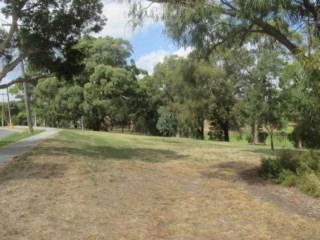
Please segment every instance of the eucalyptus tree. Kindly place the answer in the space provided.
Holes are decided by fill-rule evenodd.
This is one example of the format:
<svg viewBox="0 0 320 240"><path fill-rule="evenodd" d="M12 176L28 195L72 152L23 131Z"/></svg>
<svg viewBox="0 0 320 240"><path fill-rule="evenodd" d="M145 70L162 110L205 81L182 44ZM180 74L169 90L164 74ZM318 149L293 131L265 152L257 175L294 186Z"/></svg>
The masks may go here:
<svg viewBox="0 0 320 240"><path fill-rule="evenodd" d="M264 127L268 131L271 142L271 149L274 150L273 134L275 129L281 129L284 125L287 113L287 107L281 96L281 91L279 83L279 78L284 65L284 59L281 58L277 49L269 48L259 48L259 47L253 50L256 60L253 66L248 83L245 87L243 99L241 105L241 111L246 116L247 122L252 127L253 133L259 125Z"/></svg>
<svg viewBox="0 0 320 240"><path fill-rule="evenodd" d="M320 118L318 113L320 112L319 101L319 88L316 82L313 83L307 80L310 77L308 72L300 62L296 61L286 65L281 74L280 79L280 84L282 91L282 99L286 102L287 112L287 118L294 123L294 130L289 137L296 147L303 148L301 147L316 148L320 148L320 134Z"/></svg>
<svg viewBox="0 0 320 240"><path fill-rule="evenodd" d="M26 0L17 1L7 0L3 3L2 13L8 18L8 26L2 26L0 29L0 57L2 61L2 67L0 73L0 84L8 73L16 67L25 59L32 68L37 70L39 75L30 77L25 79L16 79L5 84L1 84L0 88L8 86L20 81L34 80L48 76L55 72L60 76L65 76L70 77L72 73L81 69L79 64L81 63L80 54L73 47L79 37L85 32L100 31L105 21L102 12L103 4L98 0L73 0L69 1L61 0L40 1Z"/></svg>
<svg viewBox="0 0 320 240"><path fill-rule="evenodd" d="M130 121L130 114L136 113L135 102L139 86L137 80L132 72L122 68L118 68L107 65L97 65L90 77L90 81L84 85L84 112L87 117L87 127L91 128L95 130L100 130L106 124L107 118L110 122L109 125L113 125L116 123L122 123Z"/></svg>
<svg viewBox="0 0 320 240"><path fill-rule="evenodd" d="M151 16L165 21L166 32L172 39L184 45L192 45L199 49L205 49L209 51L221 44L229 44L240 43L252 35L264 37L268 36L275 40L283 46L290 52L295 55L300 54L305 54L304 47L307 41L313 38L319 38L320 22L320 10L318 1L306 0L302 1L296 0L282 0L278 1L270 0L221 0L217 1L213 0L149 0L150 4L157 3L162 4L161 11L152 11ZM142 7L142 2L135 0L128 0L131 4L131 13L133 25L143 24L143 19L148 17L148 7ZM299 34L304 33L305 39Z"/></svg>

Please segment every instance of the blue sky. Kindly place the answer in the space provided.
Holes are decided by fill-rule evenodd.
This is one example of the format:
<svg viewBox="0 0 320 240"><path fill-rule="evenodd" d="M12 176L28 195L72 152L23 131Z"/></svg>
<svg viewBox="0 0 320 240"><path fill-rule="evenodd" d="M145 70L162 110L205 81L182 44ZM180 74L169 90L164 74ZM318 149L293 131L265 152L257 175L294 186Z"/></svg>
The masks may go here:
<svg viewBox="0 0 320 240"><path fill-rule="evenodd" d="M101 33L97 34L102 37L108 35L114 37L119 37L124 38L130 41L133 47L134 52L131 58L135 60L138 67L147 70L151 75L154 66L163 60L165 56L176 54L181 56L185 56L190 52L190 48L185 49L177 46L162 33L163 27L163 23L159 22L155 22L151 19L146 19L142 27L133 31L127 23L131 20L128 16L129 7L127 3L120 4L112 0L103 0L104 6L104 14L108 19L108 20L104 29ZM158 12L161 8L161 4L154 3L149 8L150 12L153 9ZM143 0L141 2L144 6L149 6L150 2Z"/></svg>
<svg viewBox="0 0 320 240"><path fill-rule="evenodd" d="M97 37L111 36L116 38L118 37L126 39L131 42L134 52L130 59L134 59L138 67L147 70L151 75L153 72L153 67L167 56L174 54L181 56L185 56L190 52L191 48L180 48L176 45L162 33L163 27L163 23L159 22L155 22L151 19L148 19L144 22L142 27L132 30L128 24L130 20L128 16L129 7L127 3L120 4L113 0L102 0L104 7L103 11L108 20L105 27L99 34L95 35ZM7 75L6 80L14 79L20 76L20 70L19 68ZM160 5L155 3L150 8L160 9ZM140 2L146 6L151 3L143 0ZM0 89L0 93L4 92ZM0 6L4 3L0 3Z"/></svg>

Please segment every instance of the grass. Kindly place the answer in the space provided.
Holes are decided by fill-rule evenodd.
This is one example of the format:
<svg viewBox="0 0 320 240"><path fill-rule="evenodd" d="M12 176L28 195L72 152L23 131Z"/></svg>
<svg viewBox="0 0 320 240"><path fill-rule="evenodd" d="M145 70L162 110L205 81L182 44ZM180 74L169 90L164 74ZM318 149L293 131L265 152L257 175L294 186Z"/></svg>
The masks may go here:
<svg viewBox="0 0 320 240"><path fill-rule="evenodd" d="M314 213L310 206L320 206L318 202L292 190L266 183L255 174L261 158L273 155L267 146L255 146L242 143L226 143L172 138L152 137L110 133L63 130L57 136L38 145L31 151L0 168L0 219L6 219L0 222L0 239L164 239L316 239L320 234L319 215L306 216ZM308 207L302 207L305 201ZM292 206L293 202L300 204Z"/></svg>
<svg viewBox="0 0 320 240"><path fill-rule="evenodd" d="M40 133L46 131L44 130L34 130L33 134L30 134L29 131L25 131L19 132L14 133L6 137L2 138L0 138L0 148L10 144L18 141L23 139Z"/></svg>

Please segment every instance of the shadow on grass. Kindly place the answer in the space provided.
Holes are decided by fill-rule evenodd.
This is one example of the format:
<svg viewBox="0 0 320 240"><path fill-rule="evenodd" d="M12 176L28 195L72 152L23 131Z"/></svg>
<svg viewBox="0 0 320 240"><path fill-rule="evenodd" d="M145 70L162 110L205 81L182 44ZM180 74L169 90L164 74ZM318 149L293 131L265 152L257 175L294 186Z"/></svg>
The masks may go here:
<svg viewBox="0 0 320 240"><path fill-rule="evenodd" d="M54 179L63 177L67 169L67 165L63 163L56 163L50 162L40 163L34 162L28 158L32 155L28 154L24 154L22 157L13 160L6 165L0 168L0 183L6 181L10 180L33 179Z"/></svg>
<svg viewBox="0 0 320 240"><path fill-rule="evenodd" d="M264 155L272 157L275 156L277 151L273 151L270 149L248 149L244 150L241 150L245 152L250 152L252 153Z"/></svg>
<svg viewBox="0 0 320 240"><path fill-rule="evenodd" d="M258 168L255 166L251 164L243 162L229 161L231 162L226 162L218 164L212 165L208 170L200 172L204 177L234 182L237 181L243 181L250 185L264 185L268 184L268 181L266 181L258 175Z"/></svg>
<svg viewBox="0 0 320 240"><path fill-rule="evenodd" d="M55 148L47 147L38 147L36 151L40 154L46 154L50 153L58 156L64 155L68 155L74 157L81 157L91 161L102 160L140 160L145 162L156 163L166 162L168 161L185 159L188 155L182 155L170 150L157 149L151 148L141 148L119 147L88 145L82 148L82 147L75 146L69 141L62 140L58 140L59 143L63 145L63 146ZM51 140L47 140L53 143L48 145L54 145L53 141L58 141L53 139Z"/></svg>

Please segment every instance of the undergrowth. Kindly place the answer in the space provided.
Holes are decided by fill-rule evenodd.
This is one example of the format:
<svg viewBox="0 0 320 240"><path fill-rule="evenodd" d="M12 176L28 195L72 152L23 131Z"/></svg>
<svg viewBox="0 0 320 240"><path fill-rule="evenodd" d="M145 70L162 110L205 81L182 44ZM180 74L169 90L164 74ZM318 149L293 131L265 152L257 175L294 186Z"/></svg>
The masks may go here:
<svg viewBox="0 0 320 240"><path fill-rule="evenodd" d="M300 153L295 153L292 151L285 150L280 152L276 158L264 158L261 162L261 166L259 170L259 174L266 179L270 179L274 182L290 187L296 187L305 193L311 196L316 197L320 197L320 158L319 154L313 151L304 152Z"/></svg>

